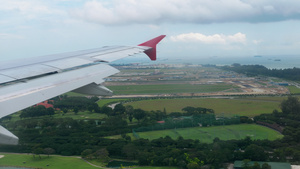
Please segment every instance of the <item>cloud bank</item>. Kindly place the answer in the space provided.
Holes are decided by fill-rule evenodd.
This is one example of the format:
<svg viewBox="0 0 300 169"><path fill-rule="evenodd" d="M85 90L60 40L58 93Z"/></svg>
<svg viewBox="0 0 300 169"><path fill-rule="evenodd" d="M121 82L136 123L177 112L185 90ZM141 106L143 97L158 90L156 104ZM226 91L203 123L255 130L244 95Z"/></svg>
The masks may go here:
<svg viewBox="0 0 300 169"><path fill-rule="evenodd" d="M295 19L300 20L300 1L290 0L280 0L276 1L272 0L120 0L108 1L93 0L85 2L83 6L70 11L70 14L74 17L83 20L100 24L109 25L132 24L145 24L154 23L158 24L163 23L194 23L198 24L209 23L236 22L249 22L253 23L260 22L271 22Z"/></svg>
<svg viewBox="0 0 300 169"><path fill-rule="evenodd" d="M239 32L233 35L213 34L215 35L204 35L200 33L192 33L182 34L175 36L171 36L171 38L170 39L175 42L198 42L208 44L245 44L247 40L246 35Z"/></svg>

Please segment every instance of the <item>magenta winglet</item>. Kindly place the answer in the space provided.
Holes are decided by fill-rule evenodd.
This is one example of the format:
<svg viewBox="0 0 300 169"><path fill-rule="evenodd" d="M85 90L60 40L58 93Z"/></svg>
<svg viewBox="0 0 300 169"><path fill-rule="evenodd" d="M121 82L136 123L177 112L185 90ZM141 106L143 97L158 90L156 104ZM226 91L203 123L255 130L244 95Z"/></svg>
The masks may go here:
<svg viewBox="0 0 300 169"><path fill-rule="evenodd" d="M155 59L156 61L156 45L167 35L162 35L160 36L159 36L148 41L138 45L139 46L143 46L150 47L152 48L143 52L148 55L150 59L154 61Z"/></svg>

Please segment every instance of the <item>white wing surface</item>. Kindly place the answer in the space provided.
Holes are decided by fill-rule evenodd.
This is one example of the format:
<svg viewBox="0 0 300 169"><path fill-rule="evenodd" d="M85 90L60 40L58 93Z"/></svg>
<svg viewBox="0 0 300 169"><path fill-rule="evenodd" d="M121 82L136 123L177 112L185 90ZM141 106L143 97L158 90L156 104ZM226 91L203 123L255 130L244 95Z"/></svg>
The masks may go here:
<svg viewBox="0 0 300 169"><path fill-rule="evenodd" d="M104 96L108 95L112 95L112 91L101 85L104 78L120 72L106 63L132 55L143 52L149 56L151 60L156 60L156 44L160 42L166 35L162 35L137 46L113 46L67 53L51 55L0 63L0 118L6 116L15 112L49 99L61 94L71 91L93 95L100 95ZM18 143L18 138L1 126L0 127L0 144L12 144L14 145Z"/></svg>

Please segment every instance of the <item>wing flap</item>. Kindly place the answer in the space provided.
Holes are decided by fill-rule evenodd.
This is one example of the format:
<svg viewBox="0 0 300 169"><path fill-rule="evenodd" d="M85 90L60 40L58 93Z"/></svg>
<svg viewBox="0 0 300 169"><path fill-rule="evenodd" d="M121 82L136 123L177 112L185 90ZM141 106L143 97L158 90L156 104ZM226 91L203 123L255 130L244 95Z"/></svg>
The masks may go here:
<svg viewBox="0 0 300 169"><path fill-rule="evenodd" d="M19 141L18 137L17 137L7 130L1 126L0 127L0 144L11 145L17 145L18 143L18 139Z"/></svg>
<svg viewBox="0 0 300 169"><path fill-rule="evenodd" d="M20 67L15 68L11 69L3 70L0 71L0 74L3 75L14 78L15 79L22 79L30 77L32 77L36 76L53 72L59 71L59 69L45 65L40 65L36 64L38 65L32 65Z"/></svg>
<svg viewBox="0 0 300 169"><path fill-rule="evenodd" d="M2 75L0 74L0 84L5 83L16 80L18 80L4 75Z"/></svg>
<svg viewBox="0 0 300 169"><path fill-rule="evenodd" d="M62 70L71 68L79 66L89 64L94 62L85 59L77 58L69 58L67 59L66 59L54 61L44 63L44 65L45 65L57 68L57 69L61 69Z"/></svg>
<svg viewBox="0 0 300 169"><path fill-rule="evenodd" d="M104 86L95 84L96 83L92 83L92 84L87 85L77 89L73 90L73 92L84 94L91 95L107 96L111 96L113 93L113 92Z"/></svg>

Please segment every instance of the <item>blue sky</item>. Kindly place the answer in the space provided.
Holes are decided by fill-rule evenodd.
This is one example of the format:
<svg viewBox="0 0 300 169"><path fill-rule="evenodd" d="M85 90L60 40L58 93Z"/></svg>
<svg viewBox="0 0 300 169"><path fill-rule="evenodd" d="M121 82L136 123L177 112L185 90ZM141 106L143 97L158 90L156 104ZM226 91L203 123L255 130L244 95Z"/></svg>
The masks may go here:
<svg viewBox="0 0 300 169"><path fill-rule="evenodd" d="M168 36L158 46L159 58L205 58L214 56L223 57L237 56L241 57L257 55L300 55L300 1L296 0L50 0L0 0L0 60L8 60L18 58L35 56L87 49L111 45L136 45L157 36L164 34Z"/></svg>

